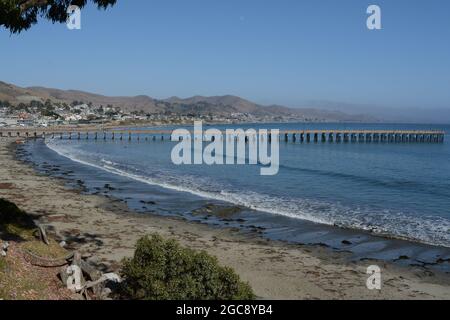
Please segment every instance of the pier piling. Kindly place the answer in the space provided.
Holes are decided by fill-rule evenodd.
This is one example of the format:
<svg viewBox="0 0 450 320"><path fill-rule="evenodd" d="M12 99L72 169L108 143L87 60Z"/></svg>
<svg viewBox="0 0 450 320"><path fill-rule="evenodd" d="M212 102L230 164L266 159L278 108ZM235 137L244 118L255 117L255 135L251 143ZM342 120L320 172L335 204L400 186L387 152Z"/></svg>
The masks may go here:
<svg viewBox="0 0 450 320"><path fill-rule="evenodd" d="M286 142L299 143L320 143L334 143L347 142L357 143L369 143L373 142L378 143L443 143L445 139L445 132L436 130L297 130L291 130L289 131L281 131L278 137L279 141L283 140ZM59 135L59 139L65 139L72 140L72 136L76 134L76 139L80 140L82 134L84 139L89 141L92 137L88 131L80 129L75 129L71 131L66 131L43 129L40 132L17 128L17 131L9 131L0 129L0 137L16 138L25 137L27 138L48 137L54 138ZM128 131L128 141L132 141L135 134L135 141L148 140L156 141L158 139L164 141L166 136L171 134L171 130L137 130L133 131ZM103 132L103 140L111 139L116 140L118 134L122 142L125 132L121 131L108 130ZM253 135L245 137L245 142L249 143L252 138L255 142L256 136ZM93 132L93 140L99 139L99 132ZM267 142L272 142L272 136L269 131L267 135ZM195 136L195 140L200 139L206 139L206 137Z"/></svg>

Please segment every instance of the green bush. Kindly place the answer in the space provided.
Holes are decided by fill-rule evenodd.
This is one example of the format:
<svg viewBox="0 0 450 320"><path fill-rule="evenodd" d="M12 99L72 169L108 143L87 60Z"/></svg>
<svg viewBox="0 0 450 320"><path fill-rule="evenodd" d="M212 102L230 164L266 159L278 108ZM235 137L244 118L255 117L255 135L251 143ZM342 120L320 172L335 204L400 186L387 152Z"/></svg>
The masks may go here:
<svg viewBox="0 0 450 320"><path fill-rule="evenodd" d="M254 295L249 285L240 281L239 276L230 268L220 266L216 258L209 255L205 252L181 247L175 240L166 240L158 235L151 235L140 239L137 243L137 247L133 259L124 259L122 270L123 281L121 285L121 292L122 298L129 299L160 300L246 300L253 299Z"/></svg>

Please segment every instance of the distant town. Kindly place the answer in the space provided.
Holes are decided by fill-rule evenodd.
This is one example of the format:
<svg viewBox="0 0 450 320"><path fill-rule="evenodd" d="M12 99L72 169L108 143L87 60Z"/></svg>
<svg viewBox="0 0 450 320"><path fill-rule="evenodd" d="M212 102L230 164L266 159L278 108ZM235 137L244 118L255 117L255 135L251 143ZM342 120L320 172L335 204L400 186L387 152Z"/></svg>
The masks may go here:
<svg viewBox="0 0 450 320"><path fill-rule="evenodd" d="M255 115L247 113L231 113L227 115L201 114L189 113L183 114L168 111L161 113L146 113L143 111L133 111L127 112L118 107L111 105L95 105L90 102L74 101L70 104L46 100L44 103L40 101L32 101L29 103L21 103L13 105L7 101L0 101L0 128L31 127L48 127L66 125L107 125L115 124L120 125L146 123L151 123L155 125L191 123L197 120L216 123L265 122L269 122L308 121L308 119L299 119L299 117L289 116Z"/></svg>
<svg viewBox="0 0 450 320"><path fill-rule="evenodd" d="M363 115L352 115L337 111L323 110L312 108L292 108L276 105L264 106L239 97L230 95L209 97L199 96L184 98L173 97L165 99L157 99L147 96L121 97L111 97L74 90L63 90L40 87L32 87L24 88L0 81L0 128L31 127L37 127L99 125L111 126L191 124L198 119L206 123L253 123L306 122L372 122L377 120L369 116Z"/></svg>

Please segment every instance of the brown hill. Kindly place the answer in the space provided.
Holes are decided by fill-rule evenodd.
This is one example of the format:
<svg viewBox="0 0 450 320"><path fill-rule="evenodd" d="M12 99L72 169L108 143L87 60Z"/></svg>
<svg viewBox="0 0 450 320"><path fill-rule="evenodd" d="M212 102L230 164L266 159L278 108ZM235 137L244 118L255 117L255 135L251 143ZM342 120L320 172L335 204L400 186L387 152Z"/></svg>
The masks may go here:
<svg viewBox="0 0 450 320"><path fill-rule="evenodd" d="M75 101L81 101L85 103L91 102L95 105L112 105L128 112L133 111L142 111L146 113L162 113L169 112L178 114L217 115L225 116L235 113L244 113L256 116L266 116L273 117L282 116L300 119L327 121L373 121L377 119L363 115L351 115L337 111L324 110L313 108L290 108L276 105L268 106L263 106L239 97L230 95L205 97L203 96L196 96L184 99L176 97L172 97L164 100L158 100L148 96L143 95L131 97L112 97L75 90L64 90L40 87L33 87L23 88L0 81L0 100L6 100L13 104L17 104L21 102L29 102L33 100L39 100L43 102L48 99L55 102L64 102L69 104Z"/></svg>

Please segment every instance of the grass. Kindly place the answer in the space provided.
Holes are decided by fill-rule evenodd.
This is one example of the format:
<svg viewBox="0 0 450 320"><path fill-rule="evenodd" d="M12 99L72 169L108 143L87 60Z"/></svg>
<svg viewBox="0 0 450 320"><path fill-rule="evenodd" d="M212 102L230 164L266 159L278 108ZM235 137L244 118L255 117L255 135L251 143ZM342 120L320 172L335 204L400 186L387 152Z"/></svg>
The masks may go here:
<svg viewBox="0 0 450 320"><path fill-rule="evenodd" d="M49 239L50 243L48 246L35 238L34 233L37 229L32 217L25 212L19 209L15 204L0 198L0 239L6 241L10 241L11 245L9 249L6 257L0 257L0 300L26 300L49 299L56 299L60 298L60 288L56 284L58 269L32 267L24 258L20 252L20 248L25 249L34 254L43 258L50 259L57 259L67 256L67 251L59 246L55 240Z"/></svg>
<svg viewBox="0 0 450 320"><path fill-rule="evenodd" d="M48 259L55 259L64 258L69 253L63 248L55 241L50 239L48 245L40 241L34 240L36 241L28 241L22 244L22 248L40 257Z"/></svg>
<svg viewBox="0 0 450 320"><path fill-rule="evenodd" d="M0 273L1 273L5 271L7 266L6 259L2 257L0 257Z"/></svg>
<svg viewBox="0 0 450 320"><path fill-rule="evenodd" d="M0 299L7 300L17 300L38 299L41 297L45 297L45 293L47 289L46 283L35 274L28 274L21 268L23 268L22 264L14 259L9 259L14 261L7 262L5 258L0 258L0 265L4 264L0 268Z"/></svg>

